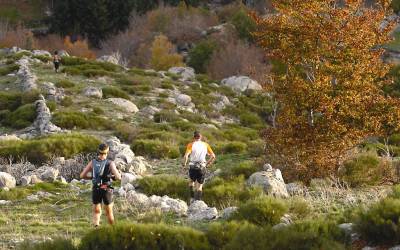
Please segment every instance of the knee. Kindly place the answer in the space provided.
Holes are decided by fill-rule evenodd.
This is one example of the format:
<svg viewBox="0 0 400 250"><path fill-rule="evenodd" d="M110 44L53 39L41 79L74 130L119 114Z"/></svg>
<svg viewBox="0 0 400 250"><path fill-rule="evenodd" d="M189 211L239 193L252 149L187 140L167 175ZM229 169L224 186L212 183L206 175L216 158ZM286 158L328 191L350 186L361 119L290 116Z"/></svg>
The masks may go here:
<svg viewBox="0 0 400 250"><path fill-rule="evenodd" d="M101 208L99 207L95 207L93 210L94 213L96 214L100 214L101 212Z"/></svg>

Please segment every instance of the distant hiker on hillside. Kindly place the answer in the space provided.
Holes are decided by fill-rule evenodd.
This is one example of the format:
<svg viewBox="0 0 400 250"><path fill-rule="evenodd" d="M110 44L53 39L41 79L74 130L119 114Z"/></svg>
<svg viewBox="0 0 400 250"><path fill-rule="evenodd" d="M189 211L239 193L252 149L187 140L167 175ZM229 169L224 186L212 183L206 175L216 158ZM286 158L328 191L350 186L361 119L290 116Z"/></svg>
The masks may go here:
<svg viewBox="0 0 400 250"><path fill-rule="evenodd" d="M216 157L213 151L208 143L202 141L202 135L198 131L194 131L193 141L187 145L186 152L184 158L183 166L185 169L189 161L189 175L190 179L189 183L190 195L192 199L197 200L202 200L202 187L204 182L206 169L208 167L213 163ZM206 156L208 155L210 156L207 162L206 160Z"/></svg>
<svg viewBox="0 0 400 250"><path fill-rule="evenodd" d="M92 193L93 213L93 223L95 227L99 226L101 214L101 204L104 203L104 208L109 224L114 224L113 205L113 193L112 180L120 180L121 176L115 165L113 161L106 159L109 151L109 146L106 144L100 144L97 153L97 157L90 162L88 164L85 168L80 175L80 178L87 179L92 179L93 187ZM88 173L92 173L89 177Z"/></svg>
<svg viewBox="0 0 400 250"><path fill-rule="evenodd" d="M58 54L58 51L56 51L54 52L53 61L56 74L57 72L58 74L58 70L60 65L61 58Z"/></svg>

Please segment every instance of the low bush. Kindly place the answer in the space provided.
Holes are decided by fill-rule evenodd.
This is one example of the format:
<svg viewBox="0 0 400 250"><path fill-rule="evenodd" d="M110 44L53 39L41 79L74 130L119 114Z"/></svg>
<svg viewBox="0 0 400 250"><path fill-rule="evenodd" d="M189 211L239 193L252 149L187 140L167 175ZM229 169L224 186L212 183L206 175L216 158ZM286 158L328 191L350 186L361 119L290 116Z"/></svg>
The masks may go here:
<svg viewBox="0 0 400 250"><path fill-rule="evenodd" d="M22 97L20 93L14 92L9 92L1 91L0 94L0 110L8 110L12 111L18 108L22 103Z"/></svg>
<svg viewBox="0 0 400 250"><path fill-rule="evenodd" d="M154 176L149 176L139 180L139 187L142 192L148 195L155 195L162 196L167 195L170 197L177 198L186 201L190 198L188 183L185 179L179 176L173 175L156 175Z"/></svg>
<svg viewBox="0 0 400 250"><path fill-rule="evenodd" d="M47 63L52 60L52 57L44 55L36 55L34 56L33 57L33 58L38 59L44 63Z"/></svg>
<svg viewBox="0 0 400 250"><path fill-rule="evenodd" d="M19 68L19 66L15 64L11 64L9 65L5 65L7 66L0 67L0 76L4 76L9 74L13 72L18 70Z"/></svg>
<svg viewBox="0 0 400 250"><path fill-rule="evenodd" d="M69 107L69 106L73 105L73 101L71 97L69 96L64 97L61 101L60 104L65 107Z"/></svg>
<svg viewBox="0 0 400 250"><path fill-rule="evenodd" d="M58 135L54 135L47 137L43 137L31 140L15 141L0 142L0 157L6 157L11 156L16 160L24 158L31 162L40 164L46 162L55 156L62 156L66 158L71 157L77 154L84 153L94 152L100 141L92 136L77 134L60 134Z"/></svg>
<svg viewBox="0 0 400 250"><path fill-rule="evenodd" d="M243 175L246 179L250 177L253 173L259 171L259 168L255 165L253 161L243 161L238 164L234 165L233 166L229 168L225 168L225 172L224 170L223 175L226 179L226 177L238 176Z"/></svg>
<svg viewBox="0 0 400 250"><path fill-rule="evenodd" d="M270 227L266 227L262 228L245 226L240 229L229 243L225 245L224 249L240 250L245 249L263 249L267 250L280 249L306 250L311 249L346 249L345 245L347 242L343 232L332 222L315 220L316 221L306 221L278 229L273 229Z"/></svg>
<svg viewBox="0 0 400 250"><path fill-rule="evenodd" d="M387 198L374 205L370 208L366 210L365 209L360 212L358 218L356 222L356 229L361 235L367 241L379 244L395 244L400 243L400 199L391 198Z"/></svg>
<svg viewBox="0 0 400 250"><path fill-rule="evenodd" d="M102 88L103 96L103 98L113 98L111 97L121 98L125 99L130 100L130 96L124 91L122 89L115 87L113 87L109 86L111 87L106 87Z"/></svg>
<svg viewBox="0 0 400 250"><path fill-rule="evenodd" d="M214 206L220 208L231 206L236 206L243 202L257 197L262 195L262 190L256 189L248 188L246 184L243 176L239 176L228 180L217 177L213 178L210 182L206 182L203 192L204 194L204 201L210 206Z"/></svg>
<svg viewBox="0 0 400 250"><path fill-rule="evenodd" d="M247 150L250 156L253 157L259 157L264 155L265 153L265 141L261 140L256 140L252 141L251 140L248 144L247 142Z"/></svg>
<svg viewBox="0 0 400 250"><path fill-rule="evenodd" d="M257 26L254 20L252 19L244 8L242 8L232 16L231 21L231 22L235 27L237 31L240 38L245 40L252 41L253 39L252 35L251 33L255 31Z"/></svg>
<svg viewBox="0 0 400 250"><path fill-rule="evenodd" d="M180 157L179 147L176 145L169 144L157 139L153 140L147 139L144 139L140 140L135 140L131 146L132 150L139 155L142 155L158 159L168 158L173 159Z"/></svg>
<svg viewBox="0 0 400 250"><path fill-rule="evenodd" d="M105 227L98 230L95 230L83 237L80 250L99 249L107 249L111 250L130 249L144 250L151 249L170 249L205 250L210 248L205 234L199 231L187 227L183 227L160 224L121 224L110 227Z"/></svg>
<svg viewBox="0 0 400 250"><path fill-rule="evenodd" d="M12 112L7 112L2 118L1 122L4 126L11 127L17 129L21 129L29 126L32 124L36 117L36 113L35 106L32 104L27 104L25 105L19 107L19 108Z"/></svg>
<svg viewBox="0 0 400 250"><path fill-rule="evenodd" d="M230 142L222 142L217 144L215 148L217 148L214 150L218 153L223 154L228 154L237 153L235 154L245 153L247 149L247 144L244 143L239 141L234 141Z"/></svg>
<svg viewBox="0 0 400 250"><path fill-rule="evenodd" d="M288 210L287 206L284 202L274 198L270 197L261 197L256 199L247 201L246 203L240 206L236 212L231 218L235 220L245 220L256 225L262 226L269 225L275 225L279 223L281 218Z"/></svg>
<svg viewBox="0 0 400 250"><path fill-rule="evenodd" d="M32 244L32 242L25 242L21 244L18 248L18 249L23 250L78 250L78 248L73 244L71 240L65 239L56 239L54 240L48 241L40 243Z"/></svg>
<svg viewBox="0 0 400 250"><path fill-rule="evenodd" d="M106 62L102 62L87 60L81 58L73 57L62 57L62 63L65 67L61 71L67 73L74 75L84 75L88 77L99 76L103 76L107 75L114 76L123 69L121 66Z"/></svg>
<svg viewBox="0 0 400 250"><path fill-rule="evenodd" d="M255 227L253 225L241 222L232 221L230 222L215 222L210 224L205 231L208 240L210 244L211 248L217 250L224 249L224 246L228 244L235 237L239 230L249 227Z"/></svg>
<svg viewBox="0 0 400 250"><path fill-rule="evenodd" d="M347 182L354 187L364 185L374 185L380 182L385 174L384 171L384 162L380 160L378 156L374 153L369 152L359 155L353 159L347 161L343 164L343 168L341 169L340 174L343 180Z"/></svg>
<svg viewBox="0 0 400 250"><path fill-rule="evenodd" d="M179 115L171 111L162 111L160 112L155 114L153 120L154 118L154 122L158 123L169 122L175 122L181 120Z"/></svg>
<svg viewBox="0 0 400 250"><path fill-rule="evenodd" d="M56 125L62 128L69 129L79 128L80 129L96 129L102 130L109 129L113 127L110 121L90 113L72 112L58 112L53 115L52 122Z"/></svg>
<svg viewBox="0 0 400 250"><path fill-rule="evenodd" d="M264 125L264 121L256 114L247 112L243 114L242 114L239 116L240 122L243 126L247 127L256 128L262 128Z"/></svg>
<svg viewBox="0 0 400 250"><path fill-rule="evenodd" d="M195 71L195 72L200 73L206 73L208 64L210 62L211 58L212 55L216 47L216 45L214 42L206 40L199 43L189 52L189 58L188 65L196 70Z"/></svg>
<svg viewBox="0 0 400 250"><path fill-rule="evenodd" d="M75 86L76 85L72 82L68 80L60 80L55 83L57 84L55 84L57 88L71 88Z"/></svg>

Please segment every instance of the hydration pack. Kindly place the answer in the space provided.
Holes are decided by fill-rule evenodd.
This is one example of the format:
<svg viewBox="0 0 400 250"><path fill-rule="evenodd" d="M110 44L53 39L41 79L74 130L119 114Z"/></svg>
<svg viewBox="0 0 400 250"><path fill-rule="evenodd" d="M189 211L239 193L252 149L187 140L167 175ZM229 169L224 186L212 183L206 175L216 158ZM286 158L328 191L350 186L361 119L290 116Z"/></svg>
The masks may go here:
<svg viewBox="0 0 400 250"><path fill-rule="evenodd" d="M107 160L100 161L96 159L95 158L92 162L92 179L93 187L101 187L99 186L105 185L110 186L111 184L111 178L109 177L110 167L109 169L110 162Z"/></svg>

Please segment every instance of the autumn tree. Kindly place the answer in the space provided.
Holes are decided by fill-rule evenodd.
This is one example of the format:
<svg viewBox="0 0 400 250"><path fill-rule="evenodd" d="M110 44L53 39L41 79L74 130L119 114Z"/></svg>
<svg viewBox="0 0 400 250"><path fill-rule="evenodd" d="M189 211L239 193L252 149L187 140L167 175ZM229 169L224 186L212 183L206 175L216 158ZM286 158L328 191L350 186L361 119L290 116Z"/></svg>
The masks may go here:
<svg viewBox="0 0 400 250"><path fill-rule="evenodd" d="M400 108L399 100L385 95L381 88L393 82L387 76L390 66L382 63L381 58L383 49L379 46L389 41L390 25L383 30L380 25L385 16L385 8L370 9L362 7L361 1L349 0L339 7L332 0L274 0L273 4L277 14L264 19L253 15L259 29L254 34L257 41L265 50L269 57L280 65L280 69L275 68L274 72L268 80L270 89L279 107L274 126L265 131L268 159L283 168L289 178L308 180L314 177L322 177L335 174L346 153L370 136L384 136L398 130L399 126Z"/></svg>
<svg viewBox="0 0 400 250"><path fill-rule="evenodd" d="M167 37L163 35L158 35L154 40L152 44L151 51L151 67L156 70L167 70L171 67L176 66L183 66L183 57L180 55L174 52L174 47Z"/></svg>

